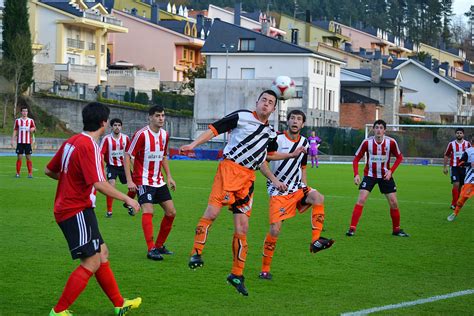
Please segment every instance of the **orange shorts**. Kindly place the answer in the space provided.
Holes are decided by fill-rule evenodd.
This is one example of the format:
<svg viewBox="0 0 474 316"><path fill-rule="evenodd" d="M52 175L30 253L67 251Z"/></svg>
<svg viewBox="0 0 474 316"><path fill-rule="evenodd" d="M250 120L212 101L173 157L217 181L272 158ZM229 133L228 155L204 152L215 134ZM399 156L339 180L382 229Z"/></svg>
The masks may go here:
<svg viewBox="0 0 474 316"><path fill-rule="evenodd" d="M311 188L307 187L299 190L293 193L287 195L281 196L272 196L270 199L269 208L270 224L272 224L295 216L297 209L301 214L308 209L311 205L303 203L302 204L303 200L311 190Z"/></svg>
<svg viewBox="0 0 474 316"><path fill-rule="evenodd" d="M222 207L227 204L230 210L236 213L243 213L250 217L252 207L255 176L255 171L246 168L230 160L224 159L219 164L212 188L209 198L208 203L213 206Z"/></svg>
<svg viewBox="0 0 474 316"><path fill-rule="evenodd" d="M465 198L468 199L474 196L474 184L470 183L468 184L464 184L462 187L460 194L460 196Z"/></svg>

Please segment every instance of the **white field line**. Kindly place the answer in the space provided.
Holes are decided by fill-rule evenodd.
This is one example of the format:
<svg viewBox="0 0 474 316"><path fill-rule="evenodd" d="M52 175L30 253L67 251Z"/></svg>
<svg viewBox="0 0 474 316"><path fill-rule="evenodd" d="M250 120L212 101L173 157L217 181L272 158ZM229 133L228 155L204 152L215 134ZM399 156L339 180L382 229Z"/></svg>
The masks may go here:
<svg viewBox="0 0 474 316"><path fill-rule="evenodd" d="M423 299L411 301L404 302L396 304L387 305L353 312L342 313L341 316L356 316L367 315L371 313L383 311L388 310L403 308L412 306L424 304L456 297L474 294L474 289L470 289L468 290L460 291L447 294L443 295L439 295Z"/></svg>

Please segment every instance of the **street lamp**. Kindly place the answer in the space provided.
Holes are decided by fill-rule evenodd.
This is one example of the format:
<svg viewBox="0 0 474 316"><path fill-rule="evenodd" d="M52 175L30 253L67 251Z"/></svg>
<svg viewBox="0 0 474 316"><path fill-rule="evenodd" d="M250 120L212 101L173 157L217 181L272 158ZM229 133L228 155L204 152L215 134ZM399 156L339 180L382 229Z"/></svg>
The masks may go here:
<svg viewBox="0 0 474 316"><path fill-rule="evenodd" d="M224 116L226 115L227 101L227 89L228 69L228 56L229 50L231 50L235 47L234 44L220 44L222 45L220 46L226 50L225 61L225 79L224 98ZM224 144L226 141L226 134L224 134Z"/></svg>

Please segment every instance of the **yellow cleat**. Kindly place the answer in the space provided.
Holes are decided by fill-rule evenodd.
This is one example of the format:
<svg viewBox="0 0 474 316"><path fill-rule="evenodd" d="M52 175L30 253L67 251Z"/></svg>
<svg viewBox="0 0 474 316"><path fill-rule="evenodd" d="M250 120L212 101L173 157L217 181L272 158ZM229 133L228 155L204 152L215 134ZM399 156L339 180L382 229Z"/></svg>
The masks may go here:
<svg viewBox="0 0 474 316"><path fill-rule="evenodd" d="M139 297L136 298L131 300L127 299L124 299L124 302L122 307L115 307L115 315L120 316L126 315L131 309L135 309L139 307L141 305L142 299Z"/></svg>
<svg viewBox="0 0 474 316"><path fill-rule="evenodd" d="M68 316L73 315L71 311L67 310L65 310L61 312L56 313L53 308L50 313L49 316Z"/></svg>

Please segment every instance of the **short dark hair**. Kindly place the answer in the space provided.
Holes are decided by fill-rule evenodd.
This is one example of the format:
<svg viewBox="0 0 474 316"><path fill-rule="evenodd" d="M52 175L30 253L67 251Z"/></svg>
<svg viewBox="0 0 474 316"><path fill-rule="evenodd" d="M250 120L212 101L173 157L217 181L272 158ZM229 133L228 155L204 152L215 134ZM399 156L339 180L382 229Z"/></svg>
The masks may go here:
<svg viewBox="0 0 474 316"><path fill-rule="evenodd" d="M461 131L464 135L465 131L463 128L459 127L457 129L456 127L455 133L457 133L459 131Z"/></svg>
<svg viewBox="0 0 474 316"><path fill-rule="evenodd" d="M120 123L118 124L123 125L122 120L118 118L114 118L110 121L110 125L112 128L115 123Z"/></svg>
<svg viewBox="0 0 474 316"><path fill-rule="evenodd" d="M272 90L264 90L259 96L257 100L261 100L260 99L263 95L264 94L268 94L272 95L275 99L276 102L278 98L276 93Z"/></svg>
<svg viewBox="0 0 474 316"><path fill-rule="evenodd" d="M84 107L82 111L83 122L84 126L83 130L92 132L97 131L101 127L101 123L107 121L110 113L110 109L105 104L98 102L91 102Z"/></svg>
<svg viewBox="0 0 474 316"><path fill-rule="evenodd" d="M376 125L383 125L384 129L386 129L386 125L387 125L385 121L380 119L378 120L377 120L373 123L373 127L374 129Z"/></svg>
<svg viewBox="0 0 474 316"><path fill-rule="evenodd" d="M289 120L292 114L293 115L299 115L303 117L303 122L307 121L306 120L306 116L305 113L300 110L294 109L295 110L291 110L287 115L287 120Z"/></svg>
<svg viewBox="0 0 474 316"><path fill-rule="evenodd" d="M149 116L151 116L158 112L159 113L164 112L164 110L163 106L159 105L155 105L150 108L148 112Z"/></svg>
<svg viewBox="0 0 474 316"><path fill-rule="evenodd" d="M23 105L21 105L20 108L20 112L24 109L28 110L29 112L29 109L27 105L25 104Z"/></svg>

